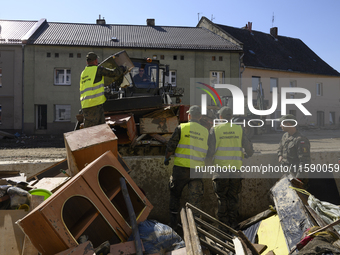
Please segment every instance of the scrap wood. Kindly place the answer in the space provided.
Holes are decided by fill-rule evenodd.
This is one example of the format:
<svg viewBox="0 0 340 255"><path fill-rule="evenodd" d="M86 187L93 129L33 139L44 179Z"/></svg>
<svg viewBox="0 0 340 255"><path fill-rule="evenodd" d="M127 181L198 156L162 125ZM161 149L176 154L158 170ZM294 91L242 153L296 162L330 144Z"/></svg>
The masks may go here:
<svg viewBox="0 0 340 255"><path fill-rule="evenodd" d="M0 217L1 221L0 228L1 241L0 250L0 254L21 255L22 251L23 241L24 243L25 234L21 231L19 227L15 222L24 217L28 213L24 210L0 210Z"/></svg>
<svg viewBox="0 0 340 255"><path fill-rule="evenodd" d="M267 245L259 244L253 244L254 247L258 252L260 254L267 249Z"/></svg>
<svg viewBox="0 0 340 255"><path fill-rule="evenodd" d="M37 249L34 247L29 238L25 235L22 252L22 255L37 255L38 253ZM29 198L30 205L29 209L29 213L30 212L45 200L43 196L31 195Z"/></svg>
<svg viewBox="0 0 340 255"><path fill-rule="evenodd" d="M159 117L166 118L175 116L175 115L172 109L168 107L166 108L157 110L147 114L143 115L143 118L154 118Z"/></svg>
<svg viewBox="0 0 340 255"><path fill-rule="evenodd" d="M284 235L286 242L288 250L291 250L300 240L305 230L313 226L314 224L303 204L297 193L294 189L290 188L291 184L290 180L292 177L292 175L285 175L270 189L275 204L275 208L279 217Z"/></svg>
<svg viewBox="0 0 340 255"><path fill-rule="evenodd" d="M61 170L67 170L68 166L67 159L64 159L60 161L43 170L36 174L27 178L28 181L37 180L39 180L45 177L55 177L61 174ZM64 174L63 176L65 176Z"/></svg>
<svg viewBox="0 0 340 255"><path fill-rule="evenodd" d="M178 125L178 118L175 116L171 117L169 117L163 118L165 117L145 118L140 118L140 132L141 134L162 133L173 133L175 129Z"/></svg>
<svg viewBox="0 0 340 255"><path fill-rule="evenodd" d="M272 209L268 209L254 216L243 221L238 224L239 229L241 230L245 229L254 224L264 219L268 218L273 215L276 214L276 211Z"/></svg>

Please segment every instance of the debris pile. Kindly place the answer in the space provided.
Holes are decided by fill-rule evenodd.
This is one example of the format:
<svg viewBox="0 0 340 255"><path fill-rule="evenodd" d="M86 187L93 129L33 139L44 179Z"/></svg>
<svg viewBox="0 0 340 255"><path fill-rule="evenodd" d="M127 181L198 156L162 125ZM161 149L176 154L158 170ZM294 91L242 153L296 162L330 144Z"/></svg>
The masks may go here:
<svg viewBox="0 0 340 255"><path fill-rule="evenodd" d="M220 222L212 216L188 203L181 210L181 227L177 233L167 225L148 218L153 206L143 191L130 176L131 169L118 151L119 140L130 145L138 145L136 126L131 114L108 116L108 123L63 134L67 154L67 158L40 172L26 178L22 175L15 177L1 176L0 196L1 236L0 254L40 254L44 255L93 254L234 254L270 255L305 254L320 254L330 252L340 255L338 226L340 214L338 206L319 200L311 194L301 189L299 181L290 175L282 177L271 189L273 207L240 223L235 229ZM157 138L160 143L165 133L169 132L178 125L171 110L149 113L138 120L140 136L164 134Z"/></svg>

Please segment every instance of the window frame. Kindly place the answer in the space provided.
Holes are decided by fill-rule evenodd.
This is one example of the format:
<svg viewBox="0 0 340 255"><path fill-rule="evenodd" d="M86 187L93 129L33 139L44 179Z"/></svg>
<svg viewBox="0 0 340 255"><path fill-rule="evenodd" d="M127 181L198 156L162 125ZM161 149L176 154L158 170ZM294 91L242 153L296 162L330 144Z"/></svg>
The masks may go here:
<svg viewBox="0 0 340 255"><path fill-rule="evenodd" d="M71 120L71 104L55 104L54 107L54 121L57 122L70 122ZM65 115L64 119L57 116L60 115L59 109L60 110L63 109L65 110ZM67 109L68 108L70 109Z"/></svg>
<svg viewBox="0 0 340 255"><path fill-rule="evenodd" d="M276 87L278 90L279 85L277 84L279 83L278 78L272 77L270 77L270 92L272 93L274 87ZM272 81L276 81L276 85L275 83L276 86L273 86L273 85Z"/></svg>
<svg viewBox="0 0 340 255"><path fill-rule="evenodd" d="M172 69L170 70L169 71L169 83L170 83L172 87L177 87L177 70ZM174 75L172 74L173 72L174 74ZM173 81L174 78L174 83Z"/></svg>
<svg viewBox="0 0 340 255"><path fill-rule="evenodd" d="M2 88L2 69L0 66L0 88Z"/></svg>
<svg viewBox="0 0 340 255"><path fill-rule="evenodd" d="M323 83L319 82L317 83L316 84L316 96L323 96Z"/></svg>
<svg viewBox="0 0 340 255"><path fill-rule="evenodd" d="M261 77L259 76L252 76L252 90L253 92L257 92L257 88L259 83L261 82ZM258 79L258 84L257 82L256 87L254 87L254 83L253 82L255 78Z"/></svg>
<svg viewBox="0 0 340 255"><path fill-rule="evenodd" d="M225 72L223 71L212 70L211 72L210 70L209 77L210 81L210 85L219 84L224 84L225 82ZM214 82L212 82L215 76L217 81L217 82L213 84L212 83ZM223 77L220 77L221 76Z"/></svg>
<svg viewBox="0 0 340 255"><path fill-rule="evenodd" d="M71 68L54 68L54 85L57 86L71 86ZM69 82L65 81L67 82L59 82L57 81L61 79L59 78L58 80L57 78L61 73L58 74L58 71L63 71L64 78L66 75L66 81L69 77ZM69 74L67 73L69 70Z"/></svg>

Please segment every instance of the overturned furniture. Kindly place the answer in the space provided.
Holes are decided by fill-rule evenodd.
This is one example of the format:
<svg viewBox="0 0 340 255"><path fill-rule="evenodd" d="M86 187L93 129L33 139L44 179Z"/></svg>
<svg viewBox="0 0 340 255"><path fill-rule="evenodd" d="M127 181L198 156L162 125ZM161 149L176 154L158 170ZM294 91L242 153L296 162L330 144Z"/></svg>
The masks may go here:
<svg viewBox="0 0 340 255"><path fill-rule="evenodd" d="M107 241L114 244L126 241L133 231L129 223L129 215L123 197L119 180L122 177L126 180L129 193L138 223L145 220L152 209L152 205L127 173L118 160L111 151L108 151L89 164L60 189L47 200L18 222L19 226L29 238L38 251L44 255L54 254L79 245L78 239L83 235L87 235L95 248Z"/></svg>
<svg viewBox="0 0 340 255"><path fill-rule="evenodd" d="M181 213L180 213L187 254L194 255L203 254L202 246L206 247L211 251L217 254L248 254L259 255L257 250L244 234L242 231L237 231L194 206L189 203L186 203L186 208L182 208ZM229 233L224 232L215 226L203 220L204 218L223 227L228 230Z"/></svg>

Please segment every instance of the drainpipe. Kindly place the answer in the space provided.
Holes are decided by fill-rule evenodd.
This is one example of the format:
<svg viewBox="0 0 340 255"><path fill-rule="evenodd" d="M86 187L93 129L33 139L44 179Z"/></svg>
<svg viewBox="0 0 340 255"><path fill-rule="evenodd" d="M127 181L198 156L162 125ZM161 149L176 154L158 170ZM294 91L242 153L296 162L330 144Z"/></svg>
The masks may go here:
<svg viewBox="0 0 340 255"><path fill-rule="evenodd" d="M22 44L22 123L21 132L23 135L24 125L24 52L25 44Z"/></svg>
<svg viewBox="0 0 340 255"><path fill-rule="evenodd" d="M243 69L241 72L241 61L244 55L244 53L240 56L239 61L240 59L239 64L239 70L240 76L239 74L240 84L240 89L242 89L242 75L245 70L246 66L245 68L245 65L243 65Z"/></svg>

